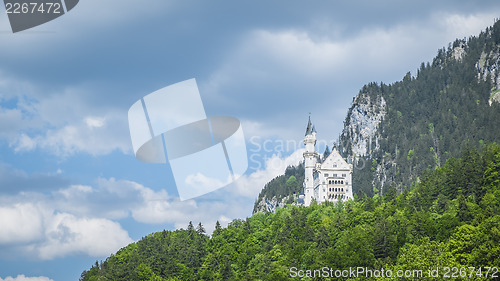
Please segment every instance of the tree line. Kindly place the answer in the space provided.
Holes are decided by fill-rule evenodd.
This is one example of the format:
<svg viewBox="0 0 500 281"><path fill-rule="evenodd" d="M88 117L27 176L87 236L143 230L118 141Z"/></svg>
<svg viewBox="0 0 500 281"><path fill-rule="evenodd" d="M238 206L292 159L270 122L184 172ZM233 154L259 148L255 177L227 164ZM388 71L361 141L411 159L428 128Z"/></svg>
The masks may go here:
<svg viewBox="0 0 500 281"><path fill-rule="evenodd" d="M355 199L345 202L316 204L306 207L291 205L277 209L276 213L256 213L251 218L233 220L225 229L218 222L211 236L207 235L201 222L195 228L191 222L186 229L153 233L126 247L82 273L80 281L109 280L288 280L292 273L289 268L303 271L327 267L337 269L360 267L375 270L385 269L393 272L434 268L455 267L469 270L466 277L457 276L459 280L490 280L485 271L476 269L500 266L500 144L485 144L480 150L471 145L464 148L459 158L451 158L438 168L427 169L410 189L398 194L395 187L389 188L384 195L375 198L355 195ZM397 278L405 280L449 280L441 275L440 278L419 277ZM300 280L313 280L308 277L296 278ZM472 267L475 271L469 276Z"/></svg>

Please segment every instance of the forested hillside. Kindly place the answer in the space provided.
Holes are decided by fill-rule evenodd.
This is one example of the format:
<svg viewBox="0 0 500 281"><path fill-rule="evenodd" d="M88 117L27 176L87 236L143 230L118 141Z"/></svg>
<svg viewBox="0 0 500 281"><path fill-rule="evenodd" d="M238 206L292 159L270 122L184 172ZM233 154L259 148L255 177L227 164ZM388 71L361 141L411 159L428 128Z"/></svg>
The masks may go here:
<svg viewBox="0 0 500 281"><path fill-rule="evenodd" d="M290 166L285 170L285 174L277 177L267 183L259 194L254 206L253 213L260 211L265 212L273 212L278 207L282 207L288 204L296 202L297 196L303 191L304 171L304 165L302 163L296 166Z"/></svg>
<svg viewBox="0 0 500 281"><path fill-rule="evenodd" d="M288 206L277 209L276 213L258 213L244 220L235 220L222 230L218 224L211 237L207 236L201 223L195 228L191 223L187 230L165 231L152 234L122 249L101 263L97 263L82 274L80 281L104 280L287 280L300 270L319 270L325 267L335 269L347 269L353 267L396 272L410 270L422 270L424 275L406 280L450 280L443 277L446 267L463 267L467 277L459 278L465 280L490 280L494 270L486 271L487 266L499 267L500 263L500 146L496 144L485 144L478 149L466 145L459 158L451 158L436 169L429 169L412 188L397 195L395 188L389 188L384 195L376 198L355 196L355 200L339 203L314 204L309 207ZM428 268L440 268L440 278L427 278ZM306 276L298 280L312 280Z"/></svg>
<svg viewBox="0 0 500 281"><path fill-rule="evenodd" d="M446 48L440 49L431 63L422 63L415 75L407 73L403 80L389 85L382 83L371 83L363 87L353 102L346 118L340 144L344 156L353 156L357 159L353 175L353 188L371 196L383 194L392 186L396 187L399 193L405 190L427 169L440 167L449 157L458 157L467 144L479 148L486 142L500 142L500 62L500 21L493 26L487 29L478 36L457 40Z"/></svg>

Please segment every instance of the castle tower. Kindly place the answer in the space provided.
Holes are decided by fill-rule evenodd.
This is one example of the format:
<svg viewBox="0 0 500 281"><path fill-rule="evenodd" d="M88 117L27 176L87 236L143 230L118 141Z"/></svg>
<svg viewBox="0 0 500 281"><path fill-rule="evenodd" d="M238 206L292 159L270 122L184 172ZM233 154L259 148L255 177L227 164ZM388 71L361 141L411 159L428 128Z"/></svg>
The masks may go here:
<svg viewBox="0 0 500 281"><path fill-rule="evenodd" d="M312 124L309 116L308 124L306 130L304 141L305 148L305 152L303 153L305 170L304 185L304 202L305 206L309 206L313 198L315 197L314 192L314 171L316 164L318 156L315 150L316 140L316 132L315 128Z"/></svg>

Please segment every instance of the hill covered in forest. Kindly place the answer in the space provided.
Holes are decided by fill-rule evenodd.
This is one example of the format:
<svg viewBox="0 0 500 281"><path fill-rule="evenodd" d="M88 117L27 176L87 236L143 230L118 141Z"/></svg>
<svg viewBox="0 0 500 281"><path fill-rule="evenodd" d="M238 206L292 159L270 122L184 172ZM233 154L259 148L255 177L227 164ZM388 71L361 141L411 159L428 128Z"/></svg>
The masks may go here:
<svg viewBox="0 0 500 281"><path fill-rule="evenodd" d="M478 35L465 39L458 39L446 48L439 49L436 57L429 63L422 63L416 74L407 73L401 81L392 84L372 83L365 85L354 99L344 122L344 128L337 144L342 155L354 158L353 183L353 192L370 196L381 196L391 187L395 187L398 193L408 190L413 182L419 180L420 175L426 170L438 168L451 157L459 157L466 144L478 148L486 142L500 142L500 70L500 21ZM272 211L277 206L282 206L290 200L291 194L285 183L293 175L289 173L278 177L267 184L260 193L254 205L254 211ZM294 188L294 192L303 192L302 186Z"/></svg>
<svg viewBox="0 0 500 281"><path fill-rule="evenodd" d="M355 98L345 120L339 145L344 155L351 155L356 158L353 176L353 188L370 196L378 196L384 194L392 185L400 192L407 190L414 181L418 180L423 171L440 167L449 157L458 157L466 144L478 148L486 142L500 141L500 42L500 21L480 34L466 39L459 39L440 50L431 63L422 63L415 75L407 73L401 81L389 85L382 83L372 83L365 85Z"/></svg>
<svg viewBox="0 0 500 281"><path fill-rule="evenodd" d="M360 267L366 270L389 270L393 274L410 271L422 275L407 280L450 280L444 275L448 266L448 276L453 276L452 266L461 271L454 274L466 274L467 279L489 280L500 265L500 146L496 144L484 144L479 150L472 146L467 146L461 153L461 158L450 158L439 168L425 172L411 190L406 190L397 196L395 187L389 188L384 195L376 198L355 196L355 200L336 203L312 204L309 208L290 205L277 209L275 213L258 213L244 220L233 220L226 229L217 224L211 236L207 236L201 222L196 228L191 224L185 229L153 233L126 247L82 273L80 281L112 280L287 280L295 275L301 280L312 280L305 275L326 267L335 270L347 270L351 267ZM440 278L427 278L429 269L439 268ZM487 267L497 267L497 269L488 271Z"/></svg>

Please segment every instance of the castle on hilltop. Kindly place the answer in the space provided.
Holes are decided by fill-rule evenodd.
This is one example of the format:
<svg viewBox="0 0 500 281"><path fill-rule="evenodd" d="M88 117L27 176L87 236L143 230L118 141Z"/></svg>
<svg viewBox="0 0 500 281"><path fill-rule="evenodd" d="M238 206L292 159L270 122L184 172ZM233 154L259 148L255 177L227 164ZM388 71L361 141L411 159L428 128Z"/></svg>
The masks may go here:
<svg viewBox="0 0 500 281"><path fill-rule="evenodd" d="M353 198L352 185L352 164L348 164L346 160L341 156L335 146L330 154L322 159L315 150L316 144L316 131L309 117L304 140L305 150L303 154L305 171L303 187L305 192L299 196L298 204L309 206L313 200L319 203L330 201L335 202L340 200L345 201Z"/></svg>

